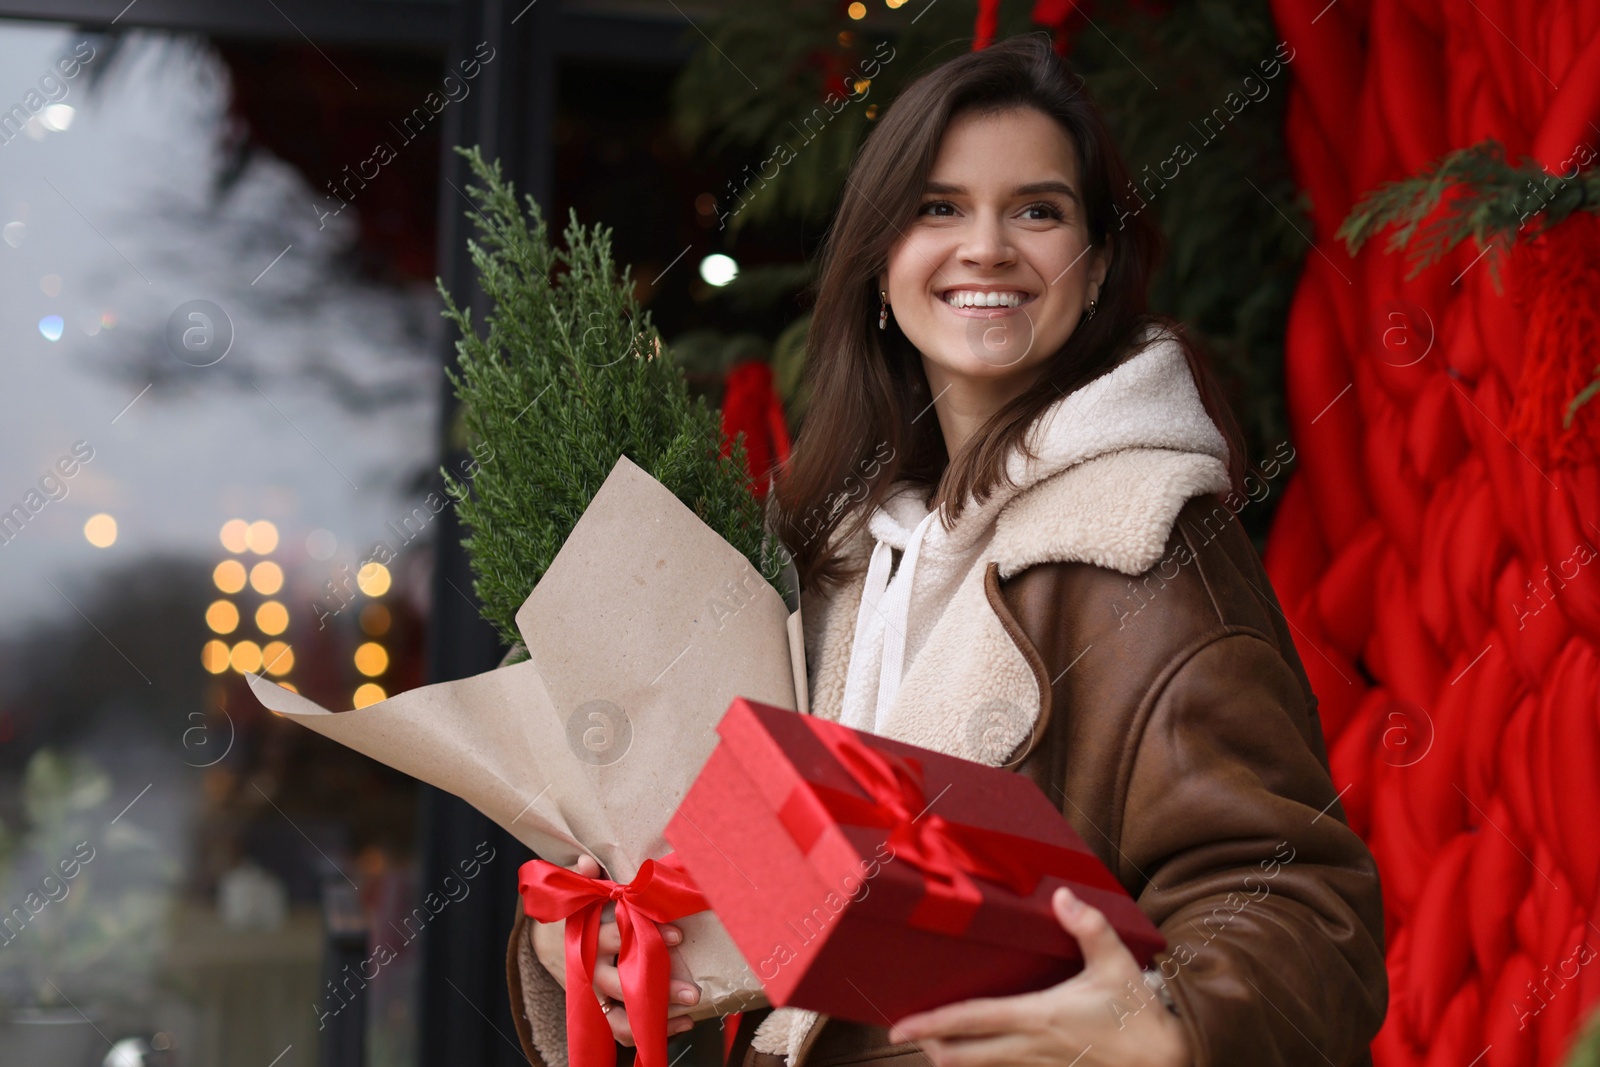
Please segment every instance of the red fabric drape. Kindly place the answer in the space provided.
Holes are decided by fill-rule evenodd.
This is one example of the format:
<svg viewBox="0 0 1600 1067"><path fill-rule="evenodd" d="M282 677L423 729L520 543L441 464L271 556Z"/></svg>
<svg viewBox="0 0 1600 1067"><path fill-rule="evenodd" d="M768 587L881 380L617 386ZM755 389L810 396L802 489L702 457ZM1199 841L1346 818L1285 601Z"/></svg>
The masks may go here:
<svg viewBox="0 0 1600 1067"><path fill-rule="evenodd" d="M748 361L735 366L727 373L722 411L723 456L731 454L733 439L743 433L748 469L755 493L760 500L765 498L774 475L788 461L791 444L781 399L776 392L771 365L760 361Z"/></svg>
<svg viewBox="0 0 1600 1067"><path fill-rule="evenodd" d="M1514 160L1530 154L1554 174L1600 143L1600 4L1575 0L1271 2L1280 33L1294 47L1286 139L1299 182L1311 196L1315 239L1289 318L1286 373L1293 433L1301 464L1287 489L1268 544L1267 565L1320 700L1335 780L1352 823L1374 848L1384 889L1391 993L1389 1017L1373 1049L1380 1067L1452 1064L1515 1067L1558 1064L1579 1021L1600 1002L1600 627L1600 486L1593 408L1565 431L1554 421L1596 362L1600 224L1581 212L1534 242L1520 235L1498 292L1471 242L1408 283L1406 258L1371 240L1353 260L1332 236L1357 199L1383 182L1411 176L1448 151L1496 137Z"/></svg>

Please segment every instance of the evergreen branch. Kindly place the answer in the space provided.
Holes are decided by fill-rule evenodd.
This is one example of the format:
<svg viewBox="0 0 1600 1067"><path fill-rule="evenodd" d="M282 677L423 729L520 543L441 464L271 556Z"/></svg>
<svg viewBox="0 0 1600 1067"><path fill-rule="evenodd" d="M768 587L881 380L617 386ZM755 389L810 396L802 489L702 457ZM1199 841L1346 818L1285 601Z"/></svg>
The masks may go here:
<svg viewBox="0 0 1600 1067"><path fill-rule="evenodd" d="M636 303L628 270L616 271L608 228L582 226L571 212L559 247L552 247L540 208L529 196L524 214L498 163L486 164L478 148L460 148L478 182L468 186L477 237L468 241L469 253L490 309L479 325L438 281L446 316L459 330L456 365L445 370L461 404L461 424L469 439L484 442L493 452L468 479L442 471L468 536L464 539L485 616L509 645L518 641L514 615L555 556L621 453L652 475L748 559L783 594L776 541L764 531L762 509L748 482L742 442L722 458L720 419L703 401L691 401L682 369L662 347L658 332Z"/></svg>
<svg viewBox="0 0 1600 1067"><path fill-rule="evenodd" d="M1594 399L1600 392L1600 366L1595 367L1596 378L1576 394L1569 404L1563 418L1563 429L1570 429L1580 407Z"/></svg>
<svg viewBox="0 0 1600 1067"><path fill-rule="evenodd" d="M1505 250L1531 222L1530 238L1563 221L1576 208L1600 212L1600 174L1592 169L1553 176L1529 156L1516 166L1508 162L1501 142L1491 139L1446 154L1419 175L1382 185L1359 201L1334 235L1345 240L1351 257L1368 240L1390 225L1395 227L1384 251L1397 252L1417 241L1411 252L1408 280L1440 260L1470 236L1482 250L1494 243Z"/></svg>

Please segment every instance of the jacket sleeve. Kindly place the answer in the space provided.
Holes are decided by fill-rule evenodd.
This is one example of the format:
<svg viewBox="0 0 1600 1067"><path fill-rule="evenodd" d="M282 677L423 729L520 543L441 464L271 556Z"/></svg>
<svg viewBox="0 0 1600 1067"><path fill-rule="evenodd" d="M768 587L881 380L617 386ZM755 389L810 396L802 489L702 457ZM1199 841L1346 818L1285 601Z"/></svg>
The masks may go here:
<svg viewBox="0 0 1600 1067"><path fill-rule="evenodd" d="M566 1043L565 990L540 962L534 950L531 934L536 922L524 914L520 901L507 952L507 978L511 1003L511 1012L525 1056L533 1067L568 1067Z"/></svg>
<svg viewBox="0 0 1600 1067"><path fill-rule="evenodd" d="M1255 632L1231 631L1204 643L1171 671L1152 695L1128 773L1120 841L1128 884L1143 884L1137 901L1169 941L1167 953L1158 958L1191 1043L1195 1067L1295 1067L1362 1063L1386 1013L1388 990L1382 943L1383 908L1376 864L1368 848L1346 823L1329 775L1318 721L1295 674L1275 647Z"/></svg>

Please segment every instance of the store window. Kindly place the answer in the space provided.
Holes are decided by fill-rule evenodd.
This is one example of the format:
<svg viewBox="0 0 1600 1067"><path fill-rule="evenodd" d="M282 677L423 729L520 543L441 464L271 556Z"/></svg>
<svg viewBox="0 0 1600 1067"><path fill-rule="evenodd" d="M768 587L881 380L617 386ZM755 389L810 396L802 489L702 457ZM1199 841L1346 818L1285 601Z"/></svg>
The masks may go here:
<svg viewBox="0 0 1600 1067"><path fill-rule="evenodd" d="M244 675L259 671L330 708L349 709L422 684L434 515L423 503L438 458L441 322L433 281L440 115L428 96L438 90L443 53L234 42L139 31L108 37L63 26L0 21L0 476L0 1045L31 1063L99 1065L115 1047L149 1053L144 1064L314 1064L321 1035L350 1005L324 973L331 917L395 926L397 953L380 964L357 953L367 1063L414 1064L419 953L404 931L416 898L416 783L266 712L250 697Z"/></svg>

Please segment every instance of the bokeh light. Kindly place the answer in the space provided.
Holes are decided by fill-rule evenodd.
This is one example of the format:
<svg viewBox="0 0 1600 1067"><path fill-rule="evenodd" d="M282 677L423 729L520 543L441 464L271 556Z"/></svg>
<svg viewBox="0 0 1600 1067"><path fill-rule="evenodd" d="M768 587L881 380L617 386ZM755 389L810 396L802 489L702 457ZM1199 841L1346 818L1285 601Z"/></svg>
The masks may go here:
<svg viewBox="0 0 1600 1067"><path fill-rule="evenodd" d="M262 650L254 641L244 640L234 645L230 655L230 661L233 669L242 674L254 673L260 669L262 664Z"/></svg>
<svg viewBox="0 0 1600 1067"><path fill-rule="evenodd" d="M203 645L201 660L206 671L213 674L220 674L227 670L229 665L229 647L224 641L213 639Z"/></svg>
<svg viewBox="0 0 1600 1067"><path fill-rule="evenodd" d="M40 113L40 122L45 128L54 132L65 132L71 125L75 116L75 108L71 105L60 103L52 103L45 106Z"/></svg>
<svg viewBox="0 0 1600 1067"><path fill-rule="evenodd" d="M240 592L246 584L246 570L239 561L230 559L219 563L213 571L213 579L217 588L224 593L232 594Z"/></svg>
<svg viewBox="0 0 1600 1067"><path fill-rule="evenodd" d="M250 571L250 585L257 592L263 595L273 595L282 588L284 579L283 571L277 563L270 561L263 561L254 565Z"/></svg>
<svg viewBox="0 0 1600 1067"><path fill-rule="evenodd" d="M257 609L255 616L256 627L266 635L273 636L283 633L289 622L289 613L281 602L269 600L261 604Z"/></svg>
<svg viewBox="0 0 1600 1067"><path fill-rule="evenodd" d="M51 342L59 341L64 331L64 320L61 316L51 314L41 318L38 325L41 335Z"/></svg>
<svg viewBox="0 0 1600 1067"><path fill-rule="evenodd" d="M213 632L220 634L230 634L238 627L240 616L237 608L232 602L225 600L216 600L208 607L205 618L208 626Z"/></svg>
<svg viewBox="0 0 1600 1067"><path fill-rule="evenodd" d="M337 538L330 530L319 528L311 531L306 538L306 545L307 553L314 559L320 561L326 561L332 558L336 551L338 546Z"/></svg>
<svg viewBox="0 0 1600 1067"><path fill-rule="evenodd" d="M373 603L363 606L359 616L359 624L362 631L370 636L382 636L389 631L392 620L389 609L381 603Z"/></svg>
<svg viewBox="0 0 1600 1067"><path fill-rule="evenodd" d="M277 527L270 521L262 520L250 524L247 529L245 538L247 546L251 552L260 555L270 554L277 546L279 537Z"/></svg>
<svg viewBox="0 0 1600 1067"><path fill-rule="evenodd" d="M220 532L220 540L227 551L237 554L245 552L247 548L247 536L249 525L242 519L231 519L224 523Z"/></svg>
<svg viewBox="0 0 1600 1067"><path fill-rule="evenodd" d="M365 683L356 690L353 697L354 708L360 709L385 700L387 696L386 691L380 686L374 683Z"/></svg>
<svg viewBox="0 0 1600 1067"><path fill-rule="evenodd" d="M265 645L262 650L263 667L269 673L275 675L283 675L289 673L294 667L294 656L291 646L281 641L273 641Z"/></svg>
<svg viewBox="0 0 1600 1067"><path fill-rule="evenodd" d="M107 548L114 544L117 539L118 530L116 521L110 514L100 513L92 516L86 521L83 530L86 540L96 548Z"/></svg>
<svg viewBox="0 0 1600 1067"><path fill-rule="evenodd" d="M389 589L392 581L389 570L382 564L375 562L368 562L357 572L357 584L361 592L371 597L383 596Z"/></svg>
<svg viewBox="0 0 1600 1067"><path fill-rule="evenodd" d="M378 642L367 642L358 647L354 655L354 664L359 672L369 677L376 677L385 673L389 664L389 656L387 650Z"/></svg>
<svg viewBox="0 0 1600 1067"><path fill-rule="evenodd" d="M703 280L712 286L719 287L725 286L734 280L739 272L738 263L731 257L721 253L713 253L705 257L700 263L699 272Z"/></svg>

